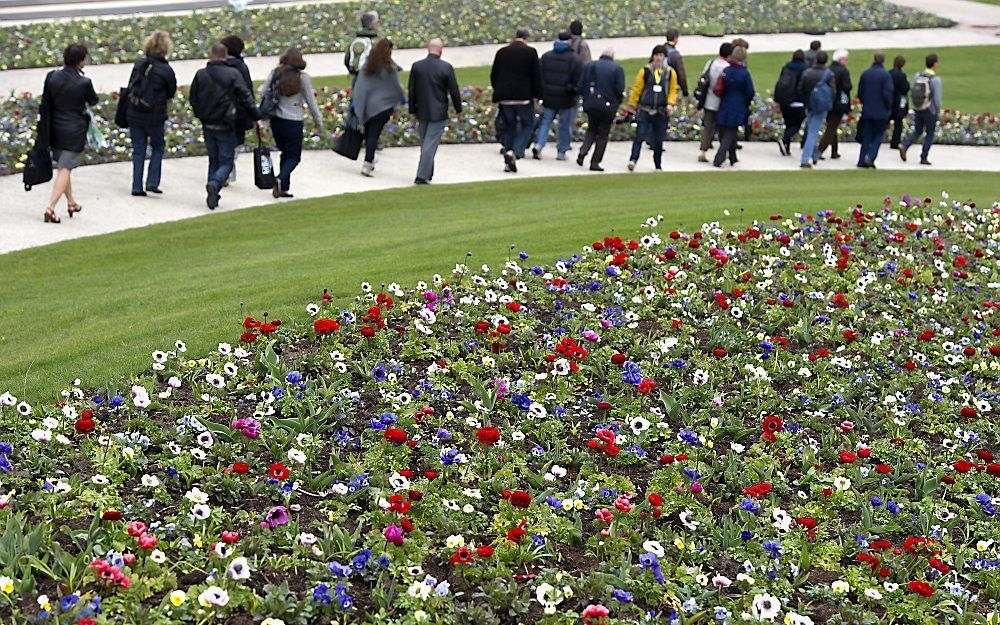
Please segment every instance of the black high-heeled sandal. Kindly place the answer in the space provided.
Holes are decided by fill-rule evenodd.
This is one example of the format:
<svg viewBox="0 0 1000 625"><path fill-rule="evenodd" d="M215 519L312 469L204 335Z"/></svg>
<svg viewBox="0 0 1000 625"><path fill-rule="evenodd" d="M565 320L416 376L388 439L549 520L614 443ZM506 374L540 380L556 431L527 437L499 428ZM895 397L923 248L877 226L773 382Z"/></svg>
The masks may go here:
<svg viewBox="0 0 1000 625"><path fill-rule="evenodd" d="M68 217L72 218L74 214L82 211L82 206L78 204L74 203L67 205Z"/></svg>
<svg viewBox="0 0 1000 625"><path fill-rule="evenodd" d="M61 219L58 217L54 211L50 209L46 209L44 216L44 223L54 223L56 224L61 223Z"/></svg>

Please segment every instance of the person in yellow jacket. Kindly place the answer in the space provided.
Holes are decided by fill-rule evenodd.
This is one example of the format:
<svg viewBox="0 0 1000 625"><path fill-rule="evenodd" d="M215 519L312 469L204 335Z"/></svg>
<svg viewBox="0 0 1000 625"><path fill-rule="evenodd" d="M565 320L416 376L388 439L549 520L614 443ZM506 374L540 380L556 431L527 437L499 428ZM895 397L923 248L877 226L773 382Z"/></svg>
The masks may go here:
<svg viewBox="0 0 1000 625"><path fill-rule="evenodd" d="M644 141L648 141L652 148L654 166L656 170L661 170L662 151L669 117L673 112L673 106L676 100L678 82L676 73L665 61L667 51L665 46L657 45L653 49L649 64L642 67L639 71L629 97L628 106L635 111L638 125L628 165L629 172L634 170Z"/></svg>

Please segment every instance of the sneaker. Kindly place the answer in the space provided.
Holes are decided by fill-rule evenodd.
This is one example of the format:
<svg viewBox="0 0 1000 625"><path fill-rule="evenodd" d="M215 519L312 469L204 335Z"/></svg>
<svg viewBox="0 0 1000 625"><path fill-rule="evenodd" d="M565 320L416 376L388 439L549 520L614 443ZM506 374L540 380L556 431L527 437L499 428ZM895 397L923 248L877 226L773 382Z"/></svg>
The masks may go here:
<svg viewBox="0 0 1000 625"><path fill-rule="evenodd" d="M814 166L810 163L806 162L807 163L802 163L800 164L800 168L807 169L812 169L813 167Z"/></svg>
<svg viewBox="0 0 1000 625"><path fill-rule="evenodd" d="M535 160L541 160L541 151L540 149L536 147L532 147L531 151L532 153L532 158Z"/></svg>
<svg viewBox="0 0 1000 625"><path fill-rule="evenodd" d="M778 139L780 140L776 140L778 145L780 154L783 156L787 156L788 154L787 149L785 144L782 140Z"/></svg>
<svg viewBox="0 0 1000 625"><path fill-rule="evenodd" d="M582 167L584 164L585 154L581 152L582 153L579 153L576 159L577 164Z"/></svg>
<svg viewBox="0 0 1000 625"><path fill-rule="evenodd" d="M706 163L709 162L706 155L703 153L698 155L698 162Z"/></svg>
<svg viewBox="0 0 1000 625"><path fill-rule="evenodd" d="M903 162L906 162L907 158L907 148L903 146L899 146L899 153L900 157Z"/></svg>
<svg viewBox="0 0 1000 625"><path fill-rule="evenodd" d="M372 173L374 168L372 163L364 162L362 167L361 174L367 177L372 177Z"/></svg>
<svg viewBox="0 0 1000 625"><path fill-rule="evenodd" d="M633 172L636 166L636 162L634 161L630 161L627 165L628 170Z"/></svg>
<svg viewBox="0 0 1000 625"><path fill-rule="evenodd" d="M923 165L931 165L931 163L928 159L924 158L923 157L920 161L920 164Z"/></svg>
<svg viewBox="0 0 1000 625"><path fill-rule="evenodd" d="M504 155L505 163L509 169L504 171L509 171L515 173L517 172L516 157L513 150L507 150Z"/></svg>
<svg viewBox="0 0 1000 625"><path fill-rule="evenodd" d="M218 185L210 181L206 186L206 203L209 209L213 210L218 206L220 197Z"/></svg>
<svg viewBox="0 0 1000 625"><path fill-rule="evenodd" d="M592 171L603 172L604 170L600 165L596 164L592 164L589 169Z"/></svg>
<svg viewBox="0 0 1000 625"><path fill-rule="evenodd" d="M558 153L556 159L558 161L564 161L568 160L567 154L563 153Z"/></svg>

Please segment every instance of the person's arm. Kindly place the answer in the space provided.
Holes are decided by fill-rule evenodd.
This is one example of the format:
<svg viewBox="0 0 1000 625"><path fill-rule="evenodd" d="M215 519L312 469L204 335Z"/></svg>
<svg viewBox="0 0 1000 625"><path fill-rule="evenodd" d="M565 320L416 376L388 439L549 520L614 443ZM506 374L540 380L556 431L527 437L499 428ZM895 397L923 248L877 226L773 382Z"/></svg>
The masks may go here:
<svg viewBox="0 0 1000 625"><path fill-rule="evenodd" d="M886 109L891 114L893 107L893 93L894 91L891 77L884 75L882 87L882 92L881 96Z"/></svg>
<svg viewBox="0 0 1000 625"><path fill-rule="evenodd" d="M96 105L98 102L98 96L96 92L92 81L88 79L87 82L87 92L85 96L85 99L88 104L92 106Z"/></svg>
<svg viewBox="0 0 1000 625"><path fill-rule="evenodd" d="M689 93L688 88L686 73L683 62L682 55L675 49L673 53L670 56L670 64L674 69L677 76L677 82L684 96L687 97Z"/></svg>
<svg viewBox="0 0 1000 625"><path fill-rule="evenodd" d="M534 99L541 99L543 95L541 68L540 61L536 52L532 49L533 56L532 67L532 91Z"/></svg>
<svg viewBox="0 0 1000 625"><path fill-rule="evenodd" d="M638 104L642 92L645 86L645 73L644 68L640 68L635 81L631 90L629 98L627 103L630 108L635 108Z"/></svg>
<svg viewBox="0 0 1000 625"><path fill-rule="evenodd" d="M411 69L408 80L408 85L407 89L408 97L408 110L411 116L416 114L416 78L419 72L418 66L414 65Z"/></svg>
<svg viewBox="0 0 1000 625"><path fill-rule="evenodd" d="M617 94L617 98L622 98L625 91L625 77L623 68L618 64L616 67L616 76L615 93Z"/></svg>
<svg viewBox="0 0 1000 625"><path fill-rule="evenodd" d="M567 84L567 90L571 93L575 93L579 91L578 86L582 70L583 64L578 57L571 66L570 75L570 81L568 86Z"/></svg>
<svg viewBox="0 0 1000 625"><path fill-rule="evenodd" d="M302 92L304 96L311 115L314 122L317 127L318 131L322 131L323 125L321 114L316 100L310 76L304 72L301 73L302 83Z"/></svg>
<svg viewBox="0 0 1000 625"><path fill-rule="evenodd" d="M672 108L676 101L676 99L679 81L678 72L674 71L670 71L669 83L668 87L667 100L668 105ZM686 97L687 94L686 89L683 92Z"/></svg>
<svg viewBox="0 0 1000 625"><path fill-rule="evenodd" d="M461 114L462 110L462 106L461 93L458 86L456 74L455 73L453 67L449 66L448 71L448 88L456 114Z"/></svg>
<svg viewBox="0 0 1000 625"><path fill-rule="evenodd" d="M842 73L843 80L842 91L846 92L850 92L852 90L853 86L849 71L845 67Z"/></svg>
<svg viewBox="0 0 1000 625"><path fill-rule="evenodd" d="M175 97L177 89L177 84L175 72L169 65L166 65L167 73L165 86L166 88L166 98L169 100Z"/></svg>
<svg viewBox="0 0 1000 625"><path fill-rule="evenodd" d="M748 70L746 75L747 91L747 106L751 103L755 96L755 87L752 78L752 76Z"/></svg>
<svg viewBox="0 0 1000 625"><path fill-rule="evenodd" d="M497 51L494 58L493 63L491 67L490 78L490 84L491 88L495 91L496 87L496 78L498 61L500 58L502 49Z"/></svg>
<svg viewBox="0 0 1000 625"><path fill-rule="evenodd" d="M581 41L579 47L580 51L579 54L582 65L586 65L588 63L592 61L592 57L589 45L586 41Z"/></svg>
<svg viewBox="0 0 1000 625"><path fill-rule="evenodd" d="M936 114L939 113L943 110L942 83L940 77L935 76L931 81Z"/></svg>
<svg viewBox="0 0 1000 625"><path fill-rule="evenodd" d="M253 95L250 89L241 80L234 80L232 86L236 100L249 114L255 120L259 120L261 116Z"/></svg>

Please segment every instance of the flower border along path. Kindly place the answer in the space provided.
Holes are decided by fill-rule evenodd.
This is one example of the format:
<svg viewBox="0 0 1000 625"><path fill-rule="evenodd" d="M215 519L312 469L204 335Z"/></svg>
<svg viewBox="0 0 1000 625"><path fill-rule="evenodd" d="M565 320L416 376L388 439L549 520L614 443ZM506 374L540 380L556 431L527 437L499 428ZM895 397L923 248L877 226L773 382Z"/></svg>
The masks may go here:
<svg viewBox="0 0 1000 625"><path fill-rule="evenodd" d="M4 483L0 512L7 535L0 601L19 620L39 615L69 623L99 615L120 622L194 623L213 618L292 625L315 622L474 623L531 622L597 625L702 616L789 623L943 621L958 611L996 619L996 516L1000 481L1000 399L994 384L1000 364L997 246L1000 206L905 197L841 213L783 214L729 232L709 223L694 231L672 230L654 216L634 238L606 236L548 266L522 252L498 267L457 267L410 288L362 286L359 296L341 309L325 292L305 307L311 323L301 327L266 316L245 318L210 355L192 357L182 341L152 354L149 371L99 391L70 388L57 403L29 406L9 393L0 394L0 462Z"/></svg>

